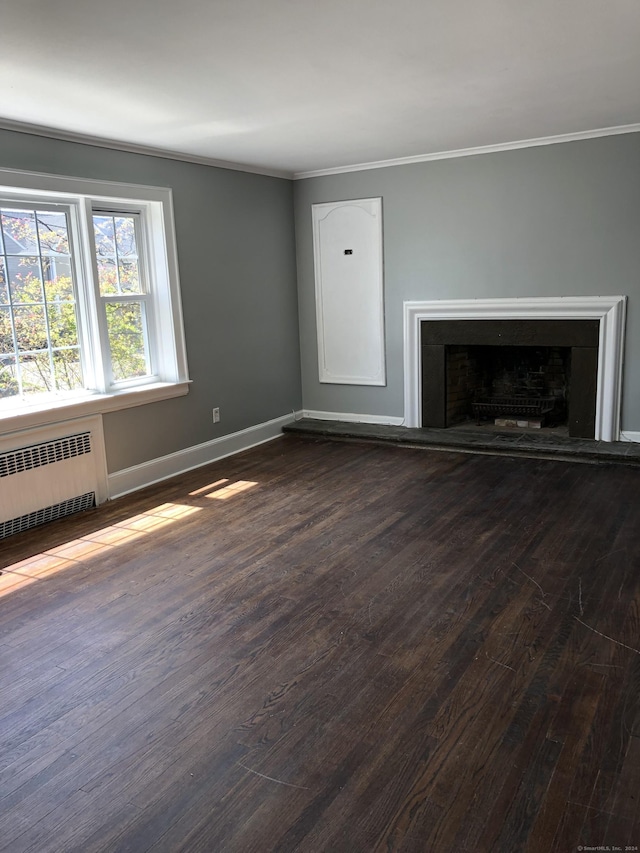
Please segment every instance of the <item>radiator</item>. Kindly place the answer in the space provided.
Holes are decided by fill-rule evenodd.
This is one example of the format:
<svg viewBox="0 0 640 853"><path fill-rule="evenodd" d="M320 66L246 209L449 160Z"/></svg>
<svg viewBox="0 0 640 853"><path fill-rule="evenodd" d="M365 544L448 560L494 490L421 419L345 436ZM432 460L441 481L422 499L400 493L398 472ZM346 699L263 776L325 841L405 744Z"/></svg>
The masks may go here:
<svg viewBox="0 0 640 853"><path fill-rule="evenodd" d="M106 471L101 418L91 417L17 434L0 440L0 539L33 527L94 506L106 498Z"/></svg>

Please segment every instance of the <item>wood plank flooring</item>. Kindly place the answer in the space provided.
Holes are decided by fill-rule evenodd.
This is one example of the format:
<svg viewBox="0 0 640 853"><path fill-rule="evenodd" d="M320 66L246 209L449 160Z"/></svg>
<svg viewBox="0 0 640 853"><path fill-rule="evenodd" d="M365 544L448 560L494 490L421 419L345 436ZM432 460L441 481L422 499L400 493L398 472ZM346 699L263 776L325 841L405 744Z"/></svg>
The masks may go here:
<svg viewBox="0 0 640 853"><path fill-rule="evenodd" d="M15 853L187 851L368 853L372 851L569 852L601 845L630 850L640 847L640 473L638 469L432 451L288 436L65 521L3 541L0 551L0 850Z"/></svg>

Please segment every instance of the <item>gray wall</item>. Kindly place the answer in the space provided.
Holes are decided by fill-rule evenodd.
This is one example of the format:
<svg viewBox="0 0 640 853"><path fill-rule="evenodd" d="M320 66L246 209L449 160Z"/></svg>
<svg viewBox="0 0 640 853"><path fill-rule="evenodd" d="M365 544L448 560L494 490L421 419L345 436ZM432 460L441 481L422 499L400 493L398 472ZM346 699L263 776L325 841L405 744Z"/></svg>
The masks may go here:
<svg viewBox="0 0 640 853"><path fill-rule="evenodd" d="M402 306L403 300L554 295L570 296L621 294L629 295L622 428L640 432L640 133L302 180L294 185L303 397L306 409L403 417ZM383 197L386 339L388 385L382 388L329 385L318 383L311 218L311 203L379 196Z"/></svg>
<svg viewBox="0 0 640 853"><path fill-rule="evenodd" d="M403 416L402 305L403 300L504 296L625 294L629 295L622 429L640 431L640 133L305 180L293 184L289 181L0 130L0 166L74 176L171 187L173 191L189 367L193 385L185 397L108 414L104 419L110 473L269 420L299 408L393 416ZM310 204L314 202L383 196L385 271L387 386L383 388L323 385L318 382ZM299 290L296 296L292 193L294 197ZM211 424L211 407L221 406L221 424Z"/></svg>
<svg viewBox="0 0 640 853"><path fill-rule="evenodd" d="M173 191L181 286L189 369L193 382L188 396L104 415L108 467L110 473L289 413L301 405L292 189L291 181L90 146L0 130L0 166L80 177L170 187ZM221 423L213 426L211 410L214 405L221 408Z"/></svg>

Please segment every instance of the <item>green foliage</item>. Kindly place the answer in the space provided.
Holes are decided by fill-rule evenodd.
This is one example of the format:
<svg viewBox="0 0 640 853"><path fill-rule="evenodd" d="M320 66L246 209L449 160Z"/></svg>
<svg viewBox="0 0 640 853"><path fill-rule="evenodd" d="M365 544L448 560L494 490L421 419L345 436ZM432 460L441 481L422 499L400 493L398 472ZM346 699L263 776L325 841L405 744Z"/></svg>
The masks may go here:
<svg viewBox="0 0 640 853"><path fill-rule="evenodd" d="M13 325L8 305L0 310L0 398L19 394L15 360L19 359L24 394L30 395L58 390L71 390L82 387L82 374L79 356L77 319L71 279L67 276L46 279L44 284L34 271L37 266L37 258L20 258L10 282L13 310ZM43 259L45 276L52 272L52 265Z"/></svg>
<svg viewBox="0 0 640 853"><path fill-rule="evenodd" d="M147 367L145 355L144 332L141 303L136 302L106 303L107 321L113 374L116 381L146 375Z"/></svg>

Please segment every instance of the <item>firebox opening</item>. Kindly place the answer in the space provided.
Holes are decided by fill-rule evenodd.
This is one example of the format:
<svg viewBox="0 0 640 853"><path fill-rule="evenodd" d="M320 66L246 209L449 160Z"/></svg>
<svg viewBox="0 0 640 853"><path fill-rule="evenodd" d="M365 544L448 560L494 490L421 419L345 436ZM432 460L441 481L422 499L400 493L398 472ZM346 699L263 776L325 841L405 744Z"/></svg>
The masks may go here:
<svg viewBox="0 0 640 853"><path fill-rule="evenodd" d="M571 366L571 347L552 346L446 345L445 351L446 395L446 427L455 426L470 422L524 428L559 427L567 424Z"/></svg>
<svg viewBox="0 0 640 853"><path fill-rule="evenodd" d="M463 320L421 321L422 426L444 428L454 419L504 416L505 426L520 426L518 420L534 421L536 417L554 421L565 410L569 437L594 438L598 373L598 320L492 320ZM451 364L453 353L458 355L462 387L473 385L471 392L466 391L452 404L452 414L448 415L447 374L455 374L455 368L447 369L447 351ZM487 353L479 356L476 351Z"/></svg>

